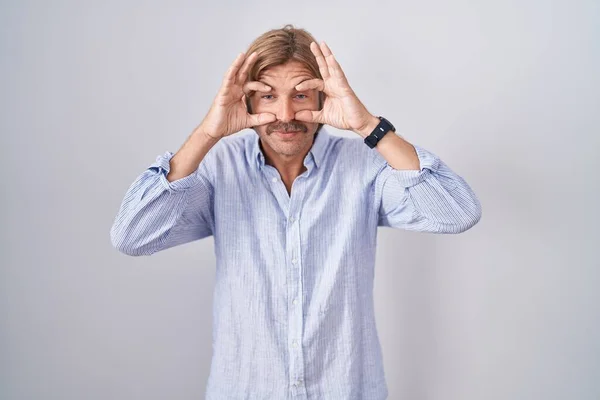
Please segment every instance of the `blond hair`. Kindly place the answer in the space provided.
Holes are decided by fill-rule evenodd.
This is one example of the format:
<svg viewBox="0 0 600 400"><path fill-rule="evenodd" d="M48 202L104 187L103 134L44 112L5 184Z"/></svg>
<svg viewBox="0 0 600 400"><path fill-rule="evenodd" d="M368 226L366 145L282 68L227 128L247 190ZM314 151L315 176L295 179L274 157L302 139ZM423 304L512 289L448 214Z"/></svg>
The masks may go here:
<svg viewBox="0 0 600 400"><path fill-rule="evenodd" d="M317 40L307 31L300 28L295 28L292 24L287 24L283 28L273 29L262 34L251 43L245 54L249 55L257 51L257 59L248 74L248 81L256 81L260 76L262 72L271 67L281 65L291 61L297 61L307 68L315 78L322 79L317 62L310 48L310 43ZM323 93L319 93L319 109L321 109L323 102ZM246 103L250 113L250 99L246 96Z"/></svg>

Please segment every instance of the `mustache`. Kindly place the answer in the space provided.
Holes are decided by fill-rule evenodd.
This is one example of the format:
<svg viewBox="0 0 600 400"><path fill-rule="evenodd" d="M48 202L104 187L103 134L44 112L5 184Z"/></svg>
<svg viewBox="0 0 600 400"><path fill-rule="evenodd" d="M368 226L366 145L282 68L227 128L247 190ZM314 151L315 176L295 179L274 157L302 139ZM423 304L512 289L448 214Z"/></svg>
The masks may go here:
<svg viewBox="0 0 600 400"><path fill-rule="evenodd" d="M298 121L293 121L289 123L280 123L269 125L267 128L267 134L270 134L276 131L287 132L302 131L300 132L306 133L308 130L307 126Z"/></svg>

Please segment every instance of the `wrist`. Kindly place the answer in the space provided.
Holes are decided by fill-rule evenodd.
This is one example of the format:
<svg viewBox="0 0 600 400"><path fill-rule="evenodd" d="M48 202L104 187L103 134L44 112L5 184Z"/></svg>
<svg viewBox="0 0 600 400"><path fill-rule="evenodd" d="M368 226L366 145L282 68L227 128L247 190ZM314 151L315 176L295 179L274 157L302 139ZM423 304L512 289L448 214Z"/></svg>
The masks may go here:
<svg viewBox="0 0 600 400"><path fill-rule="evenodd" d="M213 142L215 143L219 141L222 137L222 136L215 135L208 132L210 131L204 128L204 126L201 125L194 131L194 135L199 137L200 138L204 141Z"/></svg>
<svg viewBox="0 0 600 400"><path fill-rule="evenodd" d="M362 137L365 138L371 134L375 128L376 128L380 121L379 118L373 115L370 115L367 119L363 126L355 130L355 134L356 133Z"/></svg>

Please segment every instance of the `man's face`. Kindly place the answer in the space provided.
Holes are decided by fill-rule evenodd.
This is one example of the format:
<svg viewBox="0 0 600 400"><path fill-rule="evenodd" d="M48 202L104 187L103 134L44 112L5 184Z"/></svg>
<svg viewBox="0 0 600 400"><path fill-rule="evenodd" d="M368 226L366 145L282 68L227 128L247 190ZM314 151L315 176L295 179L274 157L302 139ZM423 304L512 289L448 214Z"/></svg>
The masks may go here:
<svg viewBox="0 0 600 400"><path fill-rule="evenodd" d="M318 127L318 123L299 122L294 119L295 113L304 110L318 110L319 104L319 93L316 89L300 91L296 91L295 87L303 81L315 78L307 68L297 61L292 61L285 64L269 68L263 71L257 80L271 87L269 92L256 91L250 98L251 110L254 114L266 112L274 114L277 118L275 122L268 124L254 127L255 131L259 134L266 152L287 157L291 157L305 154L312 146L314 135Z"/></svg>

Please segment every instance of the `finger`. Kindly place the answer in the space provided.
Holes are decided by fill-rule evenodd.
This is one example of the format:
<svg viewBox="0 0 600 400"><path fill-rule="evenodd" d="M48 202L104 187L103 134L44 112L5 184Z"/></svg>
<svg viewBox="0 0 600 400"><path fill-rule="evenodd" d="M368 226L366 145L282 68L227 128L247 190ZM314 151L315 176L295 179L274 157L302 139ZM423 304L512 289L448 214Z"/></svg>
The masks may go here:
<svg viewBox="0 0 600 400"><path fill-rule="evenodd" d="M249 69L254 62L255 62L257 58L257 54L258 53L254 52L248 56L244 62L240 70L237 75L237 83L241 84L245 83L247 78Z"/></svg>
<svg viewBox="0 0 600 400"><path fill-rule="evenodd" d="M329 78L330 75L328 67L322 52L317 43L315 42L311 42L310 46L311 50L317 61L319 68L319 70L324 80L328 78Z"/></svg>
<svg viewBox="0 0 600 400"><path fill-rule="evenodd" d="M335 58L332 52L326 43L322 42L320 47L325 58L326 63L327 63L330 74L336 76L341 77L345 77L340 65Z"/></svg>
<svg viewBox="0 0 600 400"><path fill-rule="evenodd" d="M324 89L324 81L320 79L317 78L304 81L297 85L296 85L295 89L298 91L316 89L319 91L323 91Z"/></svg>
<svg viewBox="0 0 600 400"><path fill-rule="evenodd" d="M311 122L324 123L322 120L322 112L320 111L303 110L296 113L294 118L299 121L306 122Z"/></svg>
<svg viewBox="0 0 600 400"><path fill-rule="evenodd" d="M259 114L248 114L247 119L247 124L245 124L249 127L258 126L266 124L273 122L275 122L277 119L275 115L271 113L261 113Z"/></svg>
<svg viewBox="0 0 600 400"><path fill-rule="evenodd" d="M243 61L244 53L240 53L236 58L229 68L223 80L224 86L228 86L234 83L235 81L236 75Z"/></svg>
<svg viewBox="0 0 600 400"><path fill-rule="evenodd" d="M271 90L271 87L260 82L256 81L249 81L244 84L243 88L243 92L247 95L249 95L252 91L256 91L267 92Z"/></svg>

